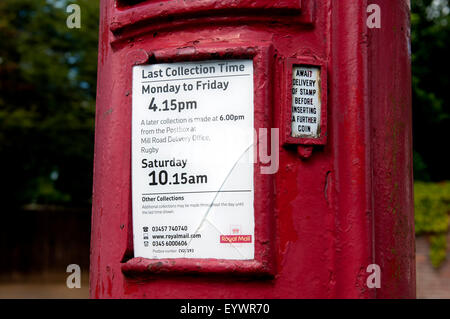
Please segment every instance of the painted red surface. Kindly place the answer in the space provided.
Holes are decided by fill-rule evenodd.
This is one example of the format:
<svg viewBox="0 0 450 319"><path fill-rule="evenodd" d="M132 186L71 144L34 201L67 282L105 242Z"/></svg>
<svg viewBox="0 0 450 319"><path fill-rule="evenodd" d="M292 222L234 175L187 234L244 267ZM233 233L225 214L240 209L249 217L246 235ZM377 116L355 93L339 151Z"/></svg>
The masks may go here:
<svg viewBox="0 0 450 319"><path fill-rule="evenodd" d="M125 0L116 8L113 1L102 0L101 8L93 209L91 250L90 289L92 298L409 298L415 297L414 233L412 197L411 112L409 35L409 13L406 0L350 1L325 0L241 1L204 1L197 5L182 1L149 1L128 7ZM280 145L280 168L276 175L261 175L255 168L255 261L190 260L172 259L159 261L133 257L131 209L131 68L133 64L175 61L229 58L231 57L253 57L255 70L255 128L281 127L286 78L285 66L288 59L311 59L327 65L327 137L324 145ZM368 29L366 7L372 1L381 7L381 29ZM381 266L381 289L367 288L367 266L374 263Z"/></svg>

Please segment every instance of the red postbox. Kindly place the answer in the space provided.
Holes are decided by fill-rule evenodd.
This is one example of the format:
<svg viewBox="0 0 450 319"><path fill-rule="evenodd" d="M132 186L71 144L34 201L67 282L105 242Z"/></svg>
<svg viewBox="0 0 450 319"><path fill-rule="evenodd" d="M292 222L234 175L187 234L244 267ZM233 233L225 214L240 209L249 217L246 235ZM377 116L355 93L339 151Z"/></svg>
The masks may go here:
<svg viewBox="0 0 450 319"><path fill-rule="evenodd" d="M412 180L409 12L408 1L267 0L203 1L164 0L159 1L103 0L101 4L90 282L91 298L415 298L414 230ZM367 23L371 4L376 4L380 20L376 27ZM378 281L370 286L371 276Z"/></svg>

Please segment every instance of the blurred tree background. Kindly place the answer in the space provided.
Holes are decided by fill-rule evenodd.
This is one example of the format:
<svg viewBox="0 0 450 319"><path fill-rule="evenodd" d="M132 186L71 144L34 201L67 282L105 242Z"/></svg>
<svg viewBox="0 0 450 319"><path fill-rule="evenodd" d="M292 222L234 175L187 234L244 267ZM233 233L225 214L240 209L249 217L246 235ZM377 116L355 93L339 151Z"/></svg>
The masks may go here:
<svg viewBox="0 0 450 319"><path fill-rule="evenodd" d="M89 205L91 196L93 155L98 23L98 0L0 0L0 120L0 197L3 205L22 205L30 203L77 205ZM447 130L450 126L448 59L450 55L449 9L448 0L412 0L412 32L414 159L415 179L425 181L440 181L450 179L450 168L446 142ZM65 25L68 14L65 9L69 3L77 3L81 8L81 29L70 29Z"/></svg>
<svg viewBox="0 0 450 319"><path fill-rule="evenodd" d="M450 84L449 80L450 34L449 0L412 0L411 29L412 54L413 120L414 166L414 176L416 180L429 181L450 180L450 164L447 139L450 126Z"/></svg>
<svg viewBox="0 0 450 319"><path fill-rule="evenodd" d="M98 1L92 0L67 1L63 0L0 0L0 177L0 197L3 207L18 206L31 203L82 206L90 204L92 179L97 56L98 26ZM71 3L75 3L81 6L81 29L69 29L66 25L67 17L71 14L66 12L66 6Z"/></svg>
<svg viewBox="0 0 450 319"><path fill-rule="evenodd" d="M447 151L450 122L449 58L450 54L449 46L450 40L450 9L448 0L412 0L411 26L412 60L413 112L414 171L415 185L414 189L415 213L415 223L416 235L426 235L430 246L429 254L431 262L434 267L440 267L447 258L447 241L450 218L450 185L447 181L450 179L449 152Z"/></svg>

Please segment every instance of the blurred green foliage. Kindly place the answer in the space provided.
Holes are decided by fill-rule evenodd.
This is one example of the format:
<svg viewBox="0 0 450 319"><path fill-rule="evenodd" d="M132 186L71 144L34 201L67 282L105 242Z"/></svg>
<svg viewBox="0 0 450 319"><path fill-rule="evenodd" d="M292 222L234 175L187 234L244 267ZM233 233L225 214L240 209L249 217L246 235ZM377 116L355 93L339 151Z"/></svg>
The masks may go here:
<svg viewBox="0 0 450 319"><path fill-rule="evenodd" d="M432 181L450 180L450 159L446 151L447 145L445 141L450 125L450 79L449 75L450 39L450 15L449 0L411 0L411 27L412 59L413 115L414 171L415 180Z"/></svg>
<svg viewBox="0 0 450 319"><path fill-rule="evenodd" d="M446 182L438 183L434 183L416 182L414 186L415 198L415 208L416 212L415 216L416 230L416 234L445 232L448 230L449 222L449 218L448 214L450 211L450 183Z"/></svg>
<svg viewBox="0 0 450 319"><path fill-rule="evenodd" d="M414 168L415 188L415 219L416 235L428 235L430 246L430 258L433 265L438 268L446 258L447 244L447 237L449 226L450 196L450 186L449 182L435 183L425 183L416 181L437 181L450 180L450 161L447 150L448 144L446 138L450 124L450 79L449 75L450 37L450 9L448 0L412 0L411 25L412 60L413 112Z"/></svg>
<svg viewBox="0 0 450 319"><path fill-rule="evenodd" d="M414 186L415 228L417 235L428 235L430 242L430 256L432 264L438 268L446 258L447 244L447 237L449 228L450 198L450 182L432 183L420 182L416 182Z"/></svg>
<svg viewBox="0 0 450 319"><path fill-rule="evenodd" d="M3 206L15 206L30 203L69 203L73 205L88 205L91 197L97 58L98 22L98 1L92 0L67 1L63 0L0 0L0 175L2 179L0 186L0 198ZM77 3L81 8L81 29L69 29L66 25L67 17L71 14L66 12L66 6L71 3Z"/></svg>

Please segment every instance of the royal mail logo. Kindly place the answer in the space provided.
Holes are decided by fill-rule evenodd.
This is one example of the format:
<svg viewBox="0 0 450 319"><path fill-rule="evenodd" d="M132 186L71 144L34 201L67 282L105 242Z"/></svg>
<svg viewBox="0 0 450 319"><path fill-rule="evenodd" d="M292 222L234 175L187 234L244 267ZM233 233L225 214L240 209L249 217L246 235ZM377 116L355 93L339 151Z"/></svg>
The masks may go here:
<svg viewBox="0 0 450 319"><path fill-rule="evenodd" d="M252 241L252 235L221 235L220 238L220 243L251 243Z"/></svg>

